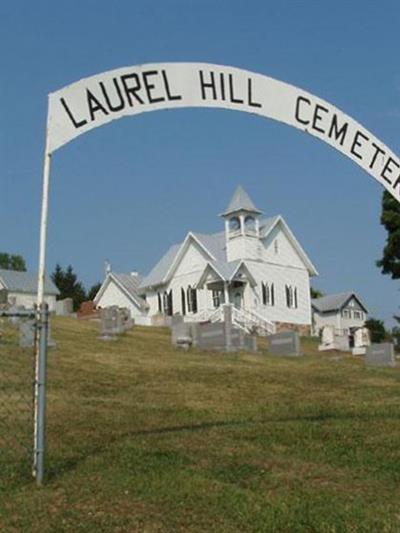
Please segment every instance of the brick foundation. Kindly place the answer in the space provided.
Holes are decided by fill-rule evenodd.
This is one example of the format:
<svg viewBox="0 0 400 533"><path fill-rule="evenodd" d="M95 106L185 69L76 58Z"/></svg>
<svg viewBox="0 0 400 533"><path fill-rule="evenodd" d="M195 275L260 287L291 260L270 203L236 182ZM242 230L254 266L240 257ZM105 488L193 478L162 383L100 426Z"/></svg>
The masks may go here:
<svg viewBox="0 0 400 533"><path fill-rule="evenodd" d="M280 322L275 322L276 327L276 331L277 333L290 330L291 331L296 331L302 336L310 336L311 334L311 325L301 324L286 323Z"/></svg>

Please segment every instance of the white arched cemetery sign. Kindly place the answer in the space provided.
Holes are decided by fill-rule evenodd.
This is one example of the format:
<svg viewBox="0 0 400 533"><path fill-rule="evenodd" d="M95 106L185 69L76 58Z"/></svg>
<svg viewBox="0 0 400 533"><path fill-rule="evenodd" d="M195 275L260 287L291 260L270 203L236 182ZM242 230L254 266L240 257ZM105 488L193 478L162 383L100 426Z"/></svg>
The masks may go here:
<svg viewBox="0 0 400 533"><path fill-rule="evenodd" d="M232 67L199 63L160 63L122 68L96 75L79 81L49 95L49 103L44 170L39 262L38 303L43 305L44 297L45 257L50 163L52 153L73 139L90 130L121 117L157 110L190 107L214 107L242 111L277 120L304 131L324 141L351 159L383 185L396 199L400 202L400 161L391 150L358 123L327 102L301 89L263 75ZM45 386L46 354L44 348L37 357L35 396L35 466L39 484L43 477ZM40 334L40 346L45 346L46 342ZM44 319L41 328L46 324Z"/></svg>
<svg viewBox="0 0 400 533"><path fill-rule="evenodd" d="M76 137L92 129L124 116L165 109L189 107L216 107L252 113L279 121L302 130L326 142L351 159L383 185L400 202L400 159L371 133L354 120L327 102L299 88L263 75L232 67L198 63L161 63L122 68L100 74L79 81L49 95L49 103L47 152L51 153Z"/></svg>

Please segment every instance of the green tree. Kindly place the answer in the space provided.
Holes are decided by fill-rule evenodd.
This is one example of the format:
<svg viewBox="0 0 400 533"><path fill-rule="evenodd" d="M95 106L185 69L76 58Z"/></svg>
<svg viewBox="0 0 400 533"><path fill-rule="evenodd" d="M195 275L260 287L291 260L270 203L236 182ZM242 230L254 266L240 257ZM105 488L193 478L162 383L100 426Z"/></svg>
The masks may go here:
<svg viewBox="0 0 400 533"><path fill-rule="evenodd" d="M400 327L395 326L395 327L392 328L392 333L391 331L393 341L397 352L400 352Z"/></svg>
<svg viewBox="0 0 400 533"><path fill-rule="evenodd" d="M400 204L388 191L384 191L382 201L381 223L387 231L387 237L385 246L383 250L383 255L382 259L378 260L376 264L381 270L383 274L391 275L392 279L400 279Z"/></svg>
<svg viewBox="0 0 400 533"><path fill-rule="evenodd" d="M82 283L78 280L77 275L73 272L73 268L70 264L65 271L59 264L57 264L54 271L50 277L59 290L60 292L58 299L72 298L74 310L77 310L82 302L86 300L86 292Z"/></svg>
<svg viewBox="0 0 400 533"><path fill-rule="evenodd" d="M20 255L16 255L5 253L0 253L0 268L9 270L20 271L26 271L26 264L24 258Z"/></svg>
<svg viewBox="0 0 400 533"><path fill-rule="evenodd" d="M102 284L99 282L90 287L90 288L87 294L87 299L91 301L93 301L100 288Z"/></svg>
<svg viewBox="0 0 400 533"><path fill-rule="evenodd" d="M365 325L368 329L370 333L371 337L371 342L375 343L379 343L387 338L387 333L384 326L384 321L373 318L369 318L365 323Z"/></svg>
<svg viewBox="0 0 400 533"><path fill-rule="evenodd" d="M316 289L311 286L310 287L310 295L312 299L320 298L321 297L325 295L320 291L321 290Z"/></svg>

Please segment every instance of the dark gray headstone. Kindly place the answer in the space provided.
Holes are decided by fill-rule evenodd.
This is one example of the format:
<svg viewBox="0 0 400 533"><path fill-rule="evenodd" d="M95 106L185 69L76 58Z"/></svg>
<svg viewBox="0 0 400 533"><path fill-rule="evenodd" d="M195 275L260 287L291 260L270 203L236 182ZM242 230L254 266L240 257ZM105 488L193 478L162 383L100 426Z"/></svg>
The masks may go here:
<svg viewBox="0 0 400 533"><path fill-rule="evenodd" d="M34 346L35 334L35 319L23 319L25 320L20 320L19 324L19 346L23 348L30 348Z"/></svg>
<svg viewBox="0 0 400 533"><path fill-rule="evenodd" d="M367 349L365 359L365 364L368 366L393 367L397 366L396 365L394 350L394 345L391 343L382 343L380 344L371 344Z"/></svg>
<svg viewBox="0 0 400 533"><path fill-rule="evenodd" d="M286 331L282 332L268 336L269 346L269 352L275 355L283 355L298 356L302 355L300 352L300 340L298 332L292 331Z"/></svg>

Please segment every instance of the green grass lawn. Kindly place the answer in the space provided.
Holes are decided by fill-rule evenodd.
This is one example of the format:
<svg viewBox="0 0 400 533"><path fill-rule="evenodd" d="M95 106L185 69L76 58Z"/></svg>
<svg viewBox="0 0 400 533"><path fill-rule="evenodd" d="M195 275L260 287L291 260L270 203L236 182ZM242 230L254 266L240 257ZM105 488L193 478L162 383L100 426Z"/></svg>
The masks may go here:
<svg viewBox="0 0 400 533"><path fill-rule="evenodd" d="M0 532L132 532L174 531L241 532L281 531L362 532L400 531L400 369L365 369L362 360L338 353L319 355L314 340L303 339L304 358L276 358L262 349L257 355L183 352L171 348L168 330L136 327L116 341L106 343L98 340L98 324L59 318L53 320L53 333L58 346L50 351L48 376L47 483L41 490L35 487L19 447L4 450L0 458ZM0 372L26 373L27 359L8 333L0 344ZM0 387L0 408L21 385L16 380ZM16 401L15 423L20 423Z"/></svg>

